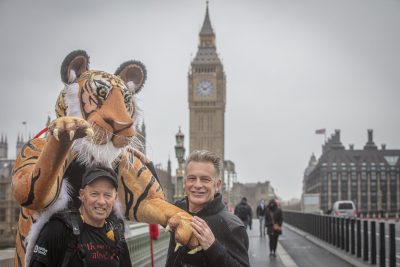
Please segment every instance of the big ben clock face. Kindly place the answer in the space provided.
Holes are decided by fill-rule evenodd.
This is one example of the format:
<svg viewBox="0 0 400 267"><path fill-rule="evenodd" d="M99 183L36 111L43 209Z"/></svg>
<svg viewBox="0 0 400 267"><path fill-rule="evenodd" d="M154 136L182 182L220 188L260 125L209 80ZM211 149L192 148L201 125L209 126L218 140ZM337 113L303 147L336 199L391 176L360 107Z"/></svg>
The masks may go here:
<svg viewBox="0 0 400 267"><path fill-rule="evenodd" d="M211 95L213 90L213 85L211 81L207 80L202 80L197 84L196 91L197 95L201 96L202 97L207 97Z"/></svg>

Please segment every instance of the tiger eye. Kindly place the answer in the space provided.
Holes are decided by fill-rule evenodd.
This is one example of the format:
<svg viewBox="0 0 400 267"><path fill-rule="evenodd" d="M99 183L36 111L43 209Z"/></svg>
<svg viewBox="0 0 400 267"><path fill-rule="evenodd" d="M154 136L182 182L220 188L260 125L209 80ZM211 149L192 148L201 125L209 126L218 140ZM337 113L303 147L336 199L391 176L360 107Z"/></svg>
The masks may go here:
<svg viewBox="0 0 400 267"><path fill-rule="evenodd" d="M104 88L98 88L97 93L100 97L105 97L107 92L106 91Z"/></svg>
<svg viewBox="0 0 400 267"><path fill-rule="evenodd" d="M131 96L127 94L125 96L125 102L128 103L130 102L131 98Z"/></svg>

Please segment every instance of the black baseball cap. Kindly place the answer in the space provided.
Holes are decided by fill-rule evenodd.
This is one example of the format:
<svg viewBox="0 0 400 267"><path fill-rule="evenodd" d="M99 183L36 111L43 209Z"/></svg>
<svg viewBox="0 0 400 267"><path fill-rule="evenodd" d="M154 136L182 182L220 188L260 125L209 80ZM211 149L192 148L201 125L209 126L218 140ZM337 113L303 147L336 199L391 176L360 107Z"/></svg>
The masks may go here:
<svg viewBox="0 0 400 267"><path fill-rule="evenodd" d="M113 184L116 190L117 189L118 189L117 175L111 168L96 166L88 169L85 172L82 179L82 183L81 188L84 188L85 186L98 178L108 178Z"/></svg>

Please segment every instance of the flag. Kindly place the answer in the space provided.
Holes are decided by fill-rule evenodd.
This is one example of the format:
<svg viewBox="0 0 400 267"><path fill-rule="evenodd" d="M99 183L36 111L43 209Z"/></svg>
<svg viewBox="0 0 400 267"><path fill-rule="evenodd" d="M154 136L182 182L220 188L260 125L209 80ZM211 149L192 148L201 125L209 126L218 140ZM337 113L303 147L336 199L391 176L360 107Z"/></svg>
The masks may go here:
<svg viewBox="0 0 400 267"><path fill-rule="evenodd" d="M315 132L315 134L326 134L326 129L324 128L322 129L317 129Z"/></svg>

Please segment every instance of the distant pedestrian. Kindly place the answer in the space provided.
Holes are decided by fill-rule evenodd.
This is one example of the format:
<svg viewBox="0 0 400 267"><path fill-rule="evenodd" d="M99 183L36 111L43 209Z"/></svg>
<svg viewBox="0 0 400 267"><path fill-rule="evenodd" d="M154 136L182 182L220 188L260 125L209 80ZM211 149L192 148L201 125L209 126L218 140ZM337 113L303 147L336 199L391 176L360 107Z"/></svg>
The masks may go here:
<svg viewBox="0 0 400 267"><path fill-rule="evenodd" d="M241 219L247 230L247 226L249 226L250 231L251 230L252 222L252 211L251 207L247 204L247 198L245 197L243 197L238 205L236 205L234 213L237 216Z"/></svg>
<svg viewBox="0 0 400 267"><path fill-rule="evenodd" d="M267 208L265 204L264 198L263 200L262 198L258 206L257 207L256 213L257 217L259 220L260 231L260 235L261 237L265 236L265 219Z"/></svg>
<svg viewBox="0 0 400 267"><path fill-rule="evenodd" d="M283 219L282 210L279 208L275 199L271 199L268 204L265 219L265 225L267 228L267 233L269 237L270 256L276 256L276 252L279 235L282 233L281 227L283 222Z"/></svg>

